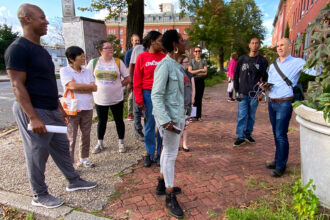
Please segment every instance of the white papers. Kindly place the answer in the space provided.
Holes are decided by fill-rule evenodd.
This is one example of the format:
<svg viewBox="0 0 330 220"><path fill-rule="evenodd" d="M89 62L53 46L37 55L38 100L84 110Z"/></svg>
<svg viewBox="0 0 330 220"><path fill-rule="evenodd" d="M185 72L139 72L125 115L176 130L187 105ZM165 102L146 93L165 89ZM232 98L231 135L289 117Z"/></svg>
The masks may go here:
<svg viewBox="0 0 330 220"><path fill-rule="evenodd" d="M67 126L59 126L49 125L45 125L47 132L52 133L67 133ZM28 126L28 130L30 130L31 132L32 129L29 123Z"/></svg>
<svg viewBox="0 0 330 220"><path fill-rule="evenodd" d="M193 106L191 110L190 118L191 117L196 117L197 107Z"/></svg>

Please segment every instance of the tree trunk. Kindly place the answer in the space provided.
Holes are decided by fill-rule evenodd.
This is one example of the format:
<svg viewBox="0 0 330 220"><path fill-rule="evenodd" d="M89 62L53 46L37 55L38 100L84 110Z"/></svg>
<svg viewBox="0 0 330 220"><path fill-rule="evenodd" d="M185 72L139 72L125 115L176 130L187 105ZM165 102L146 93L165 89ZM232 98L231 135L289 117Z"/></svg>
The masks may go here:
<svg viewBox="0 0 330 220"><path fill-rule="evenodd" d="M139 35L140 39L142 40L143 31L144 27L144 0L127 0L128 6L127 24L126 39L126 43L125 48L126 46L126 52L132 46L130 41L132 34L136 34Z"/></svg>
<svg viewBox="0 0 330 220"><path fill-rule="evenodd" d="M224 71L224 51L223 47L220 47L219 50L219 59L220 71Z"/></svg>

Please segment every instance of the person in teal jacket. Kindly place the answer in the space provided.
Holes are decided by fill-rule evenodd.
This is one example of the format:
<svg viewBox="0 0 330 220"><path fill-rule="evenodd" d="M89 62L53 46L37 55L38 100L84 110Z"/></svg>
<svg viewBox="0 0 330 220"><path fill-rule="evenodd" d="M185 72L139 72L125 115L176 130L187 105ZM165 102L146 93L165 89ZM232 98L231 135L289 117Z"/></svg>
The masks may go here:
<svg viewBox="0 0 330 220"><path fill-rule="evenodd" d="M174 187L174 171L176 158L178 153L178 149L181 135L184 127L184 70L181 64L179 63L180 57L185 51L185 42L180 34L175 30L169 30L164 33L162 40L162 43L167 52L168 52L166 56L158 65L154 73L154 80L151 94L151 98L153 106L153 114L163 140L163 149L160 160L160 176L158 179L158 185L156 189L156 194L161 195L166 194L166 198L165 203L171 215L181 219L184 215L183 211L176 199L176 194L180 193L181 189L178 187Z"/></svg>

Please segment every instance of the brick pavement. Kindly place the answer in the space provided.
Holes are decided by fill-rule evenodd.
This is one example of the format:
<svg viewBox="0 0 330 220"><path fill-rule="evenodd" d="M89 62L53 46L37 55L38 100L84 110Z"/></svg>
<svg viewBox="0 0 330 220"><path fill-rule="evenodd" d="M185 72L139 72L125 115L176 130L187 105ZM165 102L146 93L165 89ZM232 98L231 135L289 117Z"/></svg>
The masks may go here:
<svg viewBox="0 0 330 220"><path fill-rule="evenodd" d="M243 207L253 200L272 193L268 187L253 187L253 184L265 183L278 184L285 182L292 181L292 175L300 172L299 131L298 125L293 114L289 130L290 152L287 173L281 178L275 179L269 176L270 170L265 169L265 160L272 161L275 148L270 123L268 118L267 103L259 104L253 136L257 144L248 144L237 147L232 147L235 137L237 103L227 103L226 83L206 89L203 104L203 122L192 122L189 128L189 145L192 151L188 152L180 151L176 162L175 184L183 189L183 193L177 196L179 202L184 210L186 219L208 219L216 213L219 219L224 216L224 211L229 207ZM170 217L164 204L165 196L156 196L155 191L159 169L155 164L150 168L143 168L143 160L133 168L133 172L122 177L124 181L116 185L117 192L117 198L111 200L103 210L103 214L116 219L176 219Z"/></svg>

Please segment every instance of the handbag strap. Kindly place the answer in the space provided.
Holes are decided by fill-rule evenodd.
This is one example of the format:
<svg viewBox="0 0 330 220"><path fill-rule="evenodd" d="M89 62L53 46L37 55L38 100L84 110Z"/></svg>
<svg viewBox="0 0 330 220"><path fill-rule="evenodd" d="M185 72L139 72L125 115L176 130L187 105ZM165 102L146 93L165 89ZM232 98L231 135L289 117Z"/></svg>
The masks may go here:
<svg viewBox="0 0 330 220"><path fill-rule="evenodd" d="M70 89L66 89L63 95L64 98L66 98L68 94L69 91L71 95L71 99L74 99L74 94L72 90Z"/></svg>
<svg viewBox="0 0 330 220"><path fill-rule="evenodd" d="M288 86L292 86L292 83L290 79L288 78L287 77L281 70L278 65L276 61L273 63L273 64L276 70L281 77L286 83Z"/></svg>

